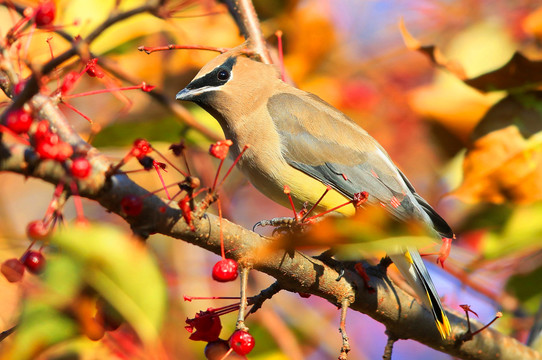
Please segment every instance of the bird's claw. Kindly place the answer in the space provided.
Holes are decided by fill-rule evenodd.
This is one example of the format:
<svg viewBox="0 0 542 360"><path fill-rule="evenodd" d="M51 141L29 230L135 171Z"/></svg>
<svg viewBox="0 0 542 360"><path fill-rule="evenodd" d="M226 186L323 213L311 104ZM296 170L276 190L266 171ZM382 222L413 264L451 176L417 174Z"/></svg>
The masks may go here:
<svg viewBox="0 0 542 360"><path fill-rule="evenodd" d="M443 269L444 267L444 263L445 261L448 257L450 253L451 249L452 238L442 238L443 243L439 251L439 255L436 261L438 265L439 263Z"/></svg>
<svg viewBox="0 0 542 360"><path fill-rule="evenodd" d="M254 232L257 227L261 227L272 226L276 228L273 231L273 235L278 232L285 232L291 229L296 225L299 224L299 220L295 218L289 217L279 217L271 219L258 221L253 227Z"/></svg>

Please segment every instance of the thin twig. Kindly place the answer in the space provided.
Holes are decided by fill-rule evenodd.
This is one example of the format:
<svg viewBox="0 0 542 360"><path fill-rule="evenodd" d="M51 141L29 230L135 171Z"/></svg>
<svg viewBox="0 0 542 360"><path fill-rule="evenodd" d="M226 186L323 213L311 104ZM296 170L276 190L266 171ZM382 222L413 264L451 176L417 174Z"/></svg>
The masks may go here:
<svg viewBox="0 0 542 360"><path fill-rule="evenodd" d="M395 343L398 339L397 337L393 335L393 333L388 330L386 330L386 334L388 338L382 358L384 360L390 360L392 359L392 355L393 347Z"/></svg>
<svg viewBox="0 0 542 360"><path fill-rule="evenodd" d="M346 298L341 302L341 307L340 322L339 331L341 335L342 341L342 345L340 350L340 354L338 358L340 360L347 360L347 354L351 349L350 347L345 325L346 319L347 311L350 305L350 300Z"/></svg>
<svg viewBox="0 0 542 360"><path fill-rule="evenodd" d="M244 266L240 266L240 304L238 318L236 324L236 329L239 330L248 331L248 327L244 324L246 309L248 304L247 299L247 292L248 274L251 268Z"/></svg>
<svg viewBox="0 0 542 360"><path fill-rule="evenodd" d="M272 297L283 289L281 285L276 281L267 288L263 290L257 295L252 297L251 300L252 305L251 309L248 313L253 313L260 309L264 302L272 298Z"/></svg>
<svg viewBox="0 0 542 360"><path fill-rule="evenodd" d="M225 2L230 13L231 14L244 37L249 40L251 46L259 56L262 62L268 64L272 64L272 60L266 45L261 29L259 20L251 0L226 0Z"/></svg>
<svg viewBox="0 0 542 360"><path fill-rule="evenodd" d="M17 327L17 325L16 325L12 327L11 328L0 333L0 342L1 342L15 331Z"/></svg>

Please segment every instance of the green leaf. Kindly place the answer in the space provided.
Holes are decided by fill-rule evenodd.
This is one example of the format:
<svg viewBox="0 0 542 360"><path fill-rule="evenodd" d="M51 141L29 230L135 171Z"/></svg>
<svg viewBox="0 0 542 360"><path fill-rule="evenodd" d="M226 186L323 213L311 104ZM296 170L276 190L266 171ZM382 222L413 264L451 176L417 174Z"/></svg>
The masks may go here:
<svg viewBox="0 0 542 360"><path fill-rule="evenodd" d="M113 228L97 226L89 228L74 228L64 231L54 238L51 242L57 245L68 255L83 265L83 275L85 282L93 288L122 315L135 330L144 342L153 343L156 339L166 311L166 289L164 281L156 264L144 245Z"/></svg>
<svg viewBox="0 0 542 360"><path fill-rule="evenodd" d="M20 324L16 330L14 341L7 354L9 359L18 360L34 359L41 351L54 345L74 337L78 335L78 327L72 318L60 310L56 309L52 304L47 301L36 298L25 303L24 311L21 317Z"/></svg>
<svg viewBox="0 0 542 360"><path fill-rule="evenodd" d="M80 325L74 313L80 305L83 294L88 294L89 286L119 312L137 333L144 344L151 345L156 342L166 311L166 285L154 260L143 244L114 228L101 226L66 228L51 239L51 249L59 252L47 255L47 264L43 279L43 285L29 294L24 304L20 322L14 335L14 340L8 351L9 359L33 359L46 349L81 335Z"/></svg>

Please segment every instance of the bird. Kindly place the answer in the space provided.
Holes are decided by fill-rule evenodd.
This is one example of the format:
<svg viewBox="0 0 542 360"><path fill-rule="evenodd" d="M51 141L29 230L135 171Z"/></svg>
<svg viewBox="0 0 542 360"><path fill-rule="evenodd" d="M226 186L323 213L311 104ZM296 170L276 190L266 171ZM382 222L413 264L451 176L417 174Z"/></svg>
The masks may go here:
<svg viewBox="0 0 542 360"><path fill-rule="evenodd" d="M235 158L245 150L237 165L256 189L275 202L288 207L289 203L284 193L285 186L289 187L295 207L318 204L315 210L322 212L351 200L363 190L368 195L366 203L385 207L396 219L407 221L414 219L422 222L444 243L443 248L448 248L454 234L447 222L419 195L406 177L393 162L383 147L360 126L340 111L316 95L297 88L283 81L276 65L264 63L248 55L246 50L251 45L248 41L219 55L203 66L191 82L176 94L176 99L195 103L212 115L219 123L226 138L232 141L229 155ZM411 245L388 255L424 304L432 313L438 331L443 339L450 339L451 327L436 289L417 249ZM339 208L335 211L349 217L355 213L355 207L351 205ZM330 189L325 197L318 202L324 192Z"/></svg>

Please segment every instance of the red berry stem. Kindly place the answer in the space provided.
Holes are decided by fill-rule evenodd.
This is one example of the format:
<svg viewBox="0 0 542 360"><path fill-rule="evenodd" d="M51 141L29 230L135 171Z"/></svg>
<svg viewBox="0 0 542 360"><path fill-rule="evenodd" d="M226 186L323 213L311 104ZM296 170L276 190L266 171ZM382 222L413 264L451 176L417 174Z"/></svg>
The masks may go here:
<svg viewBox="0 0 542 360"><path fill-rule="evenodd" d="M48 45L51 57L51 61L54 57L54 53L53 48L51 43L53 39L52 35L51 37L46 38L46 41Z"/></svg>
<svg viewBox="0 0 542 360"><path fill-rule="evenodd" d="M155 148L151 146L153 151L163 160L170 166L177 171L182 175L185 177L187 177L190 175L177 167L172 163L162 154Z"/></svg>
<svg viewBox="0 0 542 360"><path fill-rule="evenodd" d="M63 200L61 204L61 196L64 190L64 181L60 180L55 189L52 200L51 200L45 213L43 218L43 222L47 225L54 217L53 214L59 210L63 204Z"/></svg>
<svg viewBox="0 0 542 360"><path fill-rule="evenodd" d="M291 207L293 211L295 221L298 221L298 214L297 212L291 196L291 190L288 185L284 185L284 192L287 196L289 200Z"/></svg>
<svg viewBox="0 0 542 360"><path fill-rule="evenodd" d="M304 222L308 216L318 205L323 199L326 195L331 189L331 186L327 185L326 189L319 199L317 201L304 215L301 219L301 222Z"/></svg>
<svg viewBox="0 0 542 360"><path fill-rule="evenodd" d="M180 143L171 145L169 148L175 154L173 155L179 156L182 158L184 163L187 170L188 175L190 176L191 174L190 168L187 160L186 151L186 145L185 145L183 140L181 140Z"/></svg>
<svg viewBox="0 0 542 360"><path fill-rule="evenodd" d="M177 182L170 184L156 190L151 191L141 196L141 198L145 198L151 196L164 190L172 187L178 186L183 182ZM127 173L131 173L129 172L124 172Z"/></svg>
<svg viewBox="0 0 542 360"><path fill-rule="evenodd" d="M62 104L82 117L88 121L91 125L94 124L93 120L91 119L80 111L68 103L64 101L63 100Z"/></svg>
<svg viewBox="0 0 542 360"><path fill-rule="evenodd" d="M250 146L250 145L246 144L240 153L236 158L232 164L223 178L218 186L220 187L224 182L229 175L244 153Z"/></svg>
<svg viewBox="0 0 542 360"><path fill-rule="evenodd" d="M12 41L17 40L18 36L19 35L15 36L16 32L32 18L33 14L29 14L24 17L21 18L8 32L6 36L7 39L12 39ZM9 2L6 4L10 4Z"/></svg>
<svg viewBox="0 0 542 360"><path fill-rule="evenodd" d="M305 221L309 222L319 217L321 217L342 207L352 204L356 207L360 206L362 204L366 201L368 197L368 193L366 192L362 192L354 195L358 195L362 196L359 198L355 198L351 200L326 211L305 219Z"/></svg>
<svg viewBox="0 0 542 360"><path fill-rule="evenodd" d="M155 87L144 83L137 85L124 87L114 88L110 88L102 89L76 94L66 95L62 97L65 99L74 98L99 94L106 93L110 93L119 91L134 90L138 89L147 92L151 91Z"/></svg>
<svg viewBox="0 0 542 360"><path fill-rule="evenodd" d="M221 160L216 173L211 191L214 191L216 187L218 179L222 166L224 162L225 158L221 159Z"/></svg>
<svg viewBox="0 0 542 360"><path fill-rule="evenodd" d="M168 199L169 200L171 200L171 197L168 191L161 173L161 168L157 163L157 162L153 160L153 166L162 184L163 189L165 192Z"/></svg>
<svg viewBox="0 0 542 360"><path fill-rule="evenodd" d="M71 190L73 195L72 195L74 203L78 221L86 222L86 219L84 215L83 207L81 199L78 193L78 188L76 183L72 181L70 184Z"/></svg>

